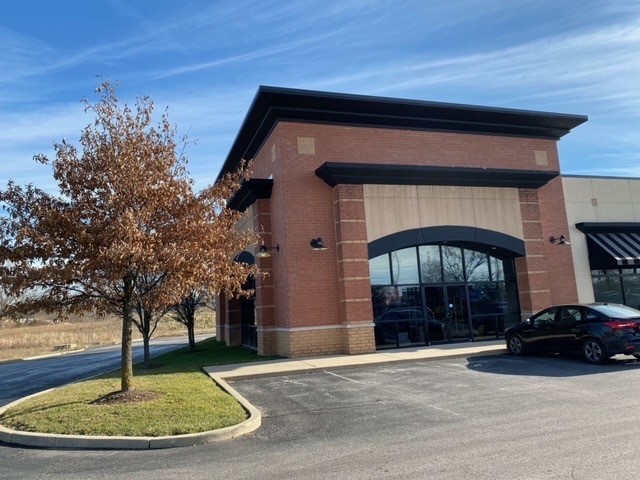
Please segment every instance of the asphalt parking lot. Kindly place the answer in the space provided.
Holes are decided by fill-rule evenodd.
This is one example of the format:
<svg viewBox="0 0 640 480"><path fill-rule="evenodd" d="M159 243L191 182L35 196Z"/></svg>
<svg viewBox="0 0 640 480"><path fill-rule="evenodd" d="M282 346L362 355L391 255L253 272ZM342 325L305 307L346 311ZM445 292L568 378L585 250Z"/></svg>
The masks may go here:
<svg viewBox="0 0 640 480"><path fill-rule="evenodd" d="M323 479L334 478L361 479L382 478L405 479L532 479L562 478L583 479L618 479L634 473L638 460L636 439L640 430L640 364L630 357L602 366L588 365L575 358L487 356L338 369L236 381L232 385L263 412L263 426L249 436L222 443L160 451L119 451L115 452L57 451L0 447L0 478L164 478Z"/></svg>

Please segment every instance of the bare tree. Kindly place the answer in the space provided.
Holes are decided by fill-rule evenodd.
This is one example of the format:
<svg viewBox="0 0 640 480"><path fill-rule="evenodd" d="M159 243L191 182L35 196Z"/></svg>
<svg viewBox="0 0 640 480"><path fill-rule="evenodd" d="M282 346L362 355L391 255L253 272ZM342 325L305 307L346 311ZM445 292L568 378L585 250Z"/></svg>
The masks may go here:
<svg viewBox="0 0 640 480"><path fill-rule="evenodd" d="M191 352L195 351L195 324L196 314L198 310L206 306L206 297L205 292L193 290L177 304L173 308L173 318L180 323L186 326L188 332L189 350Z"/></svg>

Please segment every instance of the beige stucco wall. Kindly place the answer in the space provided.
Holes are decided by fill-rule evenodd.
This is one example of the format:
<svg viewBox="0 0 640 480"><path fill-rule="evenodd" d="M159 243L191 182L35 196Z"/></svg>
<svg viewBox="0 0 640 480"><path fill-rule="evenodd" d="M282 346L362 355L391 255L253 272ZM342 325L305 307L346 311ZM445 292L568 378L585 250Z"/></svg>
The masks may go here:
<svg viewBox="0 0 640 480"><path fill-rule="evenodd" d="M524 238L523 234L518 189L511 188L389 185L364 185L365 212L368 242L402 231L424 227L449 225L468 226L492 230L510 235L520 239Z"/></svg>
<svg viewBox="0 0 640 480"><path fill-rule="evenodd" d="M586 222L640 222L640 178L623 179L619 178L569 177L562 177L573 260L580 302L594 302L594 297L587 249L586 236L575 227L575 223Z"/></svg>

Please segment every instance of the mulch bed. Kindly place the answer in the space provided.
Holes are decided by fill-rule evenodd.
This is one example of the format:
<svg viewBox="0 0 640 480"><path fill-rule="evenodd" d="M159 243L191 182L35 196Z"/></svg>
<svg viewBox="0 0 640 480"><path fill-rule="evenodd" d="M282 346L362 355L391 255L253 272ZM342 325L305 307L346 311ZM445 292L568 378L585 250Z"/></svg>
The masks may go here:
<svg viewBox="0 0 640 480"><path fill-rule="evenodd" d="M153 392L132 390L124 392L120 391L110 393L90 403L92 404L97 405L112 405L117 404L148 401L160 398L160 394Z"/></svg>

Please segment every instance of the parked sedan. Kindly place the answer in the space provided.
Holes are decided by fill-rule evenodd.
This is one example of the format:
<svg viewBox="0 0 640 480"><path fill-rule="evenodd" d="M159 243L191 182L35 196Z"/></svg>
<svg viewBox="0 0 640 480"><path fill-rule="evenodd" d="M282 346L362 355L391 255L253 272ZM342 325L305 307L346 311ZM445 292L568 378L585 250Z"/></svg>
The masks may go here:
<svg viewBox="0 0 640 480"><path fill-rule="evenodd" d="M640 359L640 311L620 304L602 303L567 305L556 306L543 310L525 321L509 328L504 332L508 351L516 356L529 351L536 350L551 352L578 352L587 362L598 364L617 354L628 354Z"/></svg>

